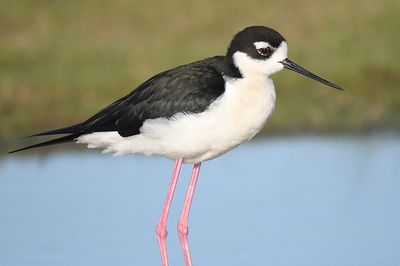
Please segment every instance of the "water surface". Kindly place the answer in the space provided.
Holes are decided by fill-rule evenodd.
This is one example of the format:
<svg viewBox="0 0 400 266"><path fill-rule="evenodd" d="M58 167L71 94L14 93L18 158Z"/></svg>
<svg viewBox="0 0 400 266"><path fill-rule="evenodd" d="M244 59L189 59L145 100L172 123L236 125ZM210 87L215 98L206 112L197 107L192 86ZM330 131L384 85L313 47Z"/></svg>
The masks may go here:
<svg viewBox="0 0 400 266"><path fill-rule="evenodd" d="M203 164L190 218L189 236L194 265L304 265L361 266L376 265L400 265L400 138L391 134L362 137L321 137L315 136L275 138L248 143L217 159ZM113 157L96 152L62 152L63 148L58 146L59 151L43 157L34 152L26 156L8 156L0 159L0 265L39 265L43 266L70 265L160 265L155 229L169 181L173 163L167 159L137 156ZM181 175L169 219L168 247L171 265L183 265L176 229L192 166L186 165Z"/></svg>

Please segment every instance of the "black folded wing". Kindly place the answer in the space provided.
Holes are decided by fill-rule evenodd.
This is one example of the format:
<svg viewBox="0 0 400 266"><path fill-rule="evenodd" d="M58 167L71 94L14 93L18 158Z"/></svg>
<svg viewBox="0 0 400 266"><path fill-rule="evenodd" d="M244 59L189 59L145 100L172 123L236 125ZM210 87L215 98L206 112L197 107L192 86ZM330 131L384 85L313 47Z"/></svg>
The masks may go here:
<svg viewBox="0 0 400 266"><path fill-rule="evenodd" d="M142 84L128 95L118 100L84 122L82 128L85 133L104 131L117 131L123 137L134 135L139 133L140 128L146 119L153 119L162 117L169 118L178 113L200 113L207 109L210 104L224 92L224 80L221 73L216 69L215 64L222 59L217 57L178 67L174 69L163 72L151 78Z"/></svg>
<svg viewBox="0 0 400 266"><path fill-rule="evenodd" d="M82 135L97 132L116 131L123 137L131 136L140 133L140 129L146 119L169 118L178 113L199 113L205 111L215 99L222 95L225 89L225 82L222 75L222 69L224 65L224 57L218 56L178 67L158 74L143 83L129 94L109 105L94 115L84 122L74 125L54 130L39 133L31 136L53 135L60 134L70 134L70 135L17 150L18 151L30 148L49 145L71 141Z"/></svg>

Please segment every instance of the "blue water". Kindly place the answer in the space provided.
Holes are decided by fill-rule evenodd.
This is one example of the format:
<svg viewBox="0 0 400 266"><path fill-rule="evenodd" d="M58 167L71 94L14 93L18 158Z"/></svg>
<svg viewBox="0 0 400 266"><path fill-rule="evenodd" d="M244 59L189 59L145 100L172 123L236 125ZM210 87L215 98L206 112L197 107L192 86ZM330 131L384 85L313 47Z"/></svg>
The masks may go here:
<svg viewBox="0 0 400 266"><path fill-rule="evenodd" d="M400 136L377 135L362 137L320 137L316 136L275 138L248 143L217 159L203 164L190 217L189 238L194 265L287 265L396 266L400 264ZM45 266L70 265L160 265L155 229L169 181L173 163L167 159L132 156L115 158L96 152L67 152L60 146L58 152L43 156L35 152L25 156L0 157L0 266L35 265ZM184 265L175 228L179 215L192 166L185 165L179 181L169 220L168 246L171 265Z"/></svg>

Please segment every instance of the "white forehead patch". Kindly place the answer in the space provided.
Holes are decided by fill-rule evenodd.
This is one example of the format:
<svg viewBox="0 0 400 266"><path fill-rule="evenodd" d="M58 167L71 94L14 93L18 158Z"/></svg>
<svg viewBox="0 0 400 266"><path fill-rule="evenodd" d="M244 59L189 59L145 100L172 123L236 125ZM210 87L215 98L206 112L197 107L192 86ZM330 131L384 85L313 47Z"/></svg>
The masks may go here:
<svg viewBox="0 0 400 266"><path fill-rule="evenodd" d="M272 46L267 42L261 41L257 41L259 42L255 42L253 43L257 50L258 49L270 47L272 48Z"/></svg>

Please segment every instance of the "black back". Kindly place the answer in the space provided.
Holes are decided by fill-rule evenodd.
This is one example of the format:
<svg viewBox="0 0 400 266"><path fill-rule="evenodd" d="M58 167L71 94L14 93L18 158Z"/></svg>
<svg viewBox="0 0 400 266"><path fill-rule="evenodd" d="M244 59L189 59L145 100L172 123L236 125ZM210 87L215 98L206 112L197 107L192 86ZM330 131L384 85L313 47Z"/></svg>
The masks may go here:
<svg viewBox="0 0 400 266"><path fill-rule="evenodd" d="M223 67L223 57L215 57L181 66L158 74L146 81L126 96L118 100L105 108L85 122L84 129L86 132L109 131L118 131L119 134L124 137L138 134L140 128L145 120L162 117L169 118L176 114L181 112L188 113L199 113L204 111L217 98L224 92L224 80L221 71Z"/></svg>
<svg viewBox="0 0 400 266"><path fill-rule="evenodd" d="M222 77L231 71L227 69L224 56L218 56L209 58L159 73L146 81L130 93L106 107L94 115L84 122L72 126L44 132L32 136L60 134L77 134L81 135L95 132L116 131L123 137L131 136L140 133L140 128L146 119L165 118L169 118L178 113L200 113L207 109L209 105L225 91L225 79Z"/></svg>

